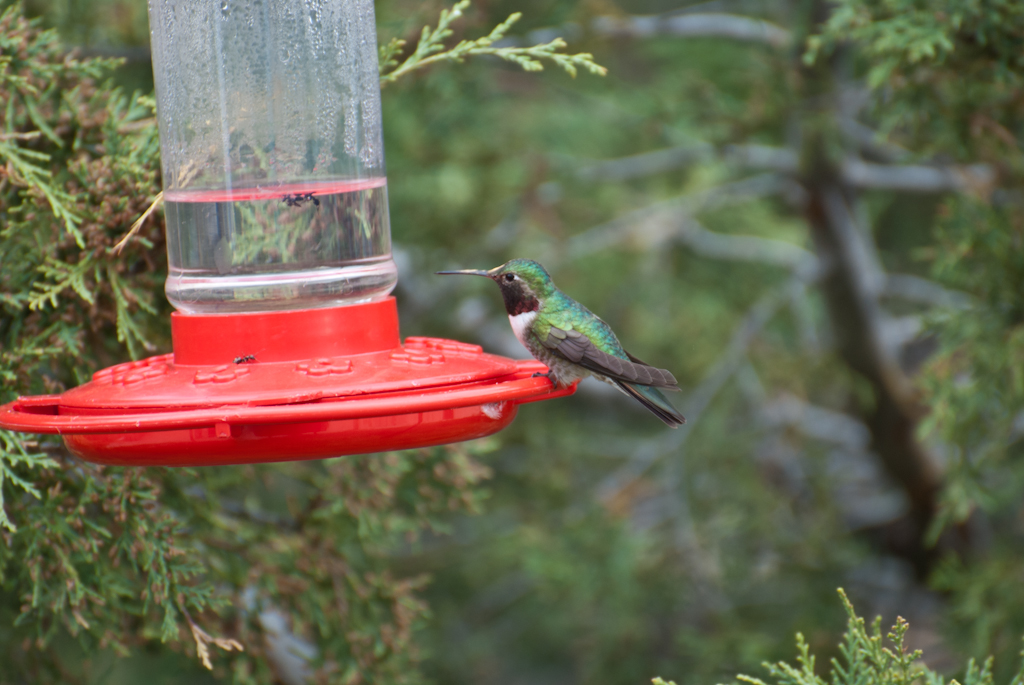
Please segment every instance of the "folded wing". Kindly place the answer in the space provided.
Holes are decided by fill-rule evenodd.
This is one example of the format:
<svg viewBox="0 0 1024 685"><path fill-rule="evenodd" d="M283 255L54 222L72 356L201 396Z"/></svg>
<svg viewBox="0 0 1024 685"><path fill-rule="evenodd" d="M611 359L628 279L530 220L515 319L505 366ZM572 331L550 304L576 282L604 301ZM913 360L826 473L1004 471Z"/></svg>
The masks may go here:
<svg viewBox="0 0 1024 685"><path fill-rule="evenodd" d="M616 381L672 390L679 390L677 381L669 371L656 368L641 362L627 353L630 359L625 359L606 353L595 346L587 336L575 330L564 330L553 326L543 344L560 356L592 372Z"/></svg>

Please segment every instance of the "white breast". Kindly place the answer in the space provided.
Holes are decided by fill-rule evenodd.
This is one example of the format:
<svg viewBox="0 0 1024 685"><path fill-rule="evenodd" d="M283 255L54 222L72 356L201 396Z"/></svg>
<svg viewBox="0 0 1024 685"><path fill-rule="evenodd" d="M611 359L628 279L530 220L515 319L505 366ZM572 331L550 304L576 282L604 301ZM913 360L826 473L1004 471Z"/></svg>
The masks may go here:
<svg viewBox="0 0 1024 685"><path fill-rule="evenodd" d="M536 311L531 311L516 315L509 315L510 324L517 339L529 350L529 346L526 341L526 335L537 315Z"/></svg>

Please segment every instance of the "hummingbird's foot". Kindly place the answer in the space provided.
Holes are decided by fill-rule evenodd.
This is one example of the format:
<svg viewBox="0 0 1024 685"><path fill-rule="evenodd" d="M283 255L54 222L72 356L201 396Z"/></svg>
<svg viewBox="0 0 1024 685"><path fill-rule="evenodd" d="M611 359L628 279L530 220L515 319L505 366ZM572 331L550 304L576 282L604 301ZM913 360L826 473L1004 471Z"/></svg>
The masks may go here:
<svg viewBox="0 0 1024 685"><path fill-rule="evenodd" d="M544 373L536 372L532 374L531 378L543 377L547 378L551 381L551 371L549 370L549 371Z"/></svg>

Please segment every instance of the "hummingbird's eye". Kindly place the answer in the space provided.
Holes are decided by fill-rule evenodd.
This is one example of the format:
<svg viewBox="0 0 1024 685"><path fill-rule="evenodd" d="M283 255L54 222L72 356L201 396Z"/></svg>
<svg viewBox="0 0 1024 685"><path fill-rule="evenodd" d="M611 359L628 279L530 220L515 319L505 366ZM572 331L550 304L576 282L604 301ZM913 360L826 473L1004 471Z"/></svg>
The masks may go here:
<svg viewBox="0 0 1024 685"><path fill-rule="evenodd" d="M514 281L516 277L515 275L511 273L507 273L506 275L505 273L505 280L509 282L510 282Z"/></svg>

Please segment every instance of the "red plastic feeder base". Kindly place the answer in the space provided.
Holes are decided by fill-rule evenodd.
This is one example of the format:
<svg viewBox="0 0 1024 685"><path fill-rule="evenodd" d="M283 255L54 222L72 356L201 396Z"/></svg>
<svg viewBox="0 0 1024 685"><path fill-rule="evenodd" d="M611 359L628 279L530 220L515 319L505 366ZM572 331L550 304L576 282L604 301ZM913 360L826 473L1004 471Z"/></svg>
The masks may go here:
<svg viewBox="0 0 1024 685"><path fill-rule="evenodd" d="M481 347L444 339L412 337L400 345L396 301L391 299L344 307L294 311L211 315L172 314L173 353L96 371L91 382L59 395L23 397L0 408L0 429L62 435L69 450L83 459L104 464L192 466L312 459L442 444L487 436L504 428L514 419L519 404L572 394L576 386L557 390L546 377L534 376L547 368L535 361L517 361L483 353Z"/></svg>

